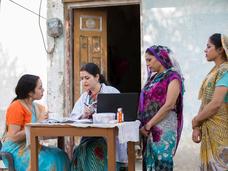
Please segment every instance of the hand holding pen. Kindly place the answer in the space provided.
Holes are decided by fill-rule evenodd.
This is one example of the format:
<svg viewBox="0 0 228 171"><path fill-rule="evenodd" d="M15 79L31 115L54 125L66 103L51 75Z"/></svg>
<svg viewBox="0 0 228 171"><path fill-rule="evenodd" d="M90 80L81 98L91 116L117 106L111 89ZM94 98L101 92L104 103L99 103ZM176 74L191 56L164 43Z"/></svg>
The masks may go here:
<svg viewBox="0 0 228 171"><path fill-rule="evenodd" d="M95 102L91 104L84 103L85 107L84 106L84 111L83 118L92 118L92 114L96 113L95 112L94 105L96 102Z"/></svg>

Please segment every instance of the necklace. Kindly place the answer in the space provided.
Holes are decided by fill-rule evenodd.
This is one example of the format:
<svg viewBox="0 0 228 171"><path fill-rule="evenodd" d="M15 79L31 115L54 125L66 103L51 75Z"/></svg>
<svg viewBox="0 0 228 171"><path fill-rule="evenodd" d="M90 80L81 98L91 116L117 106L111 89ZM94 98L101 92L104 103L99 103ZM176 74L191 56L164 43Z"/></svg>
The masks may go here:
<svg viewBox="0 0 228 171"><path fill-rule="evenodd" d="M93 92L90 92L89 97L89 103L91 103L95 101L96 101L97 95L98 94L99 94L102 88L102 84L101 84L99 89L100 90L93 94L91 93Z"/></svg>

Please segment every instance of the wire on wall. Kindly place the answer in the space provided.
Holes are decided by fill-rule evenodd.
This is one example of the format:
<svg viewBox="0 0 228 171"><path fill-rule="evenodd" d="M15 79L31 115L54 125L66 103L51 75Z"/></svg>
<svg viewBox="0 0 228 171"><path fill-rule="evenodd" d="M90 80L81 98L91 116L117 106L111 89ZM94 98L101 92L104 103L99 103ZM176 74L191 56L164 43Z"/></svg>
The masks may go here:
<svg viewBox="0 0 228 171"><path fill-rule="evenodd" d="M40 0L39 13L38 17L39 15L39 21L38 19L39 23L39 27L42 37L44 47L47 54L52 54L54 52L55 46L55 41L56 41L54 37L53 40L54 38L54 43L52 48L50 49L52 50L48 50L46 46L44 37L40 22L40 18L42 17L40 17L42 2L42 0Z"/></svg>
<svg viewBox="0 0 228 171"><path fill-rule="evenodd" d="M47 18L46 18L42 16L41 17L41 12L42 0L40 0L39 13L38 15L37 13L22 5L12 0L7 0L22 8L38 16L40 18L38 18L39 20L38 21L39 27L41 34L44 47L47 54L52 54L54 52L56 40L54 36L54 40L53 47L52 46L51 50L48 50L46 46L43 32L41 27L41 23L40 22L41 18L47 20ZM1 6L1 0L0 1L0 8Z"/></svg>
<svg viewBox="0 0 228 171"><path fill-rule="evenodd" d="M21 5L18 3L12 0L8 0L11 2L26 10L36 15L37 15L43 19L47 20L46 19L46 18L40 15L40 13L38 14L35 12L27 8L22 5ZM0 4L1 4L1 0L0 0Z"/></svg>

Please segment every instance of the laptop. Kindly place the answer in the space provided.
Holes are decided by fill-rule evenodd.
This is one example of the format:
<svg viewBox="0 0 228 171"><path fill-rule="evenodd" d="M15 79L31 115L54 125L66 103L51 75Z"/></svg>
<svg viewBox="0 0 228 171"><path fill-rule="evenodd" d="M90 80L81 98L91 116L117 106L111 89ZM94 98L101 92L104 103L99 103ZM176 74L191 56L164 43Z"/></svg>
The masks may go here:
<svg viewBox="0 0 228 171"><path fill-rule="evenodd" d="M102 94L98 94L97 101L97 113L101 113L110 112L115 113L117 112L117 108L121 107L123 109L124 117L124 121L135 121L137 118L138 105L139 97L139 93L125 93L113 94L107 93L109 94L104 94L100 93Z"/></svg>

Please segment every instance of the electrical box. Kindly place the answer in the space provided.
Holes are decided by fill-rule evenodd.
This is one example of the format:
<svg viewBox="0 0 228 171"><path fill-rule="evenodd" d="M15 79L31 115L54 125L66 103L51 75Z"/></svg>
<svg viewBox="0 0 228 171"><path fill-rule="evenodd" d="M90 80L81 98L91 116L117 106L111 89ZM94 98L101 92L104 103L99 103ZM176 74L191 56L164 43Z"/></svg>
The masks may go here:
<svg viewBox="0 0 228 171"><path fill-rule="evenodd" d="M47 34L50 36L55 38L60 36L61 34L62 36L63 30L63 25L60 19L56 18L50 18L52 19L47 19L47 24L46 22L47 26Z"/></svg>

